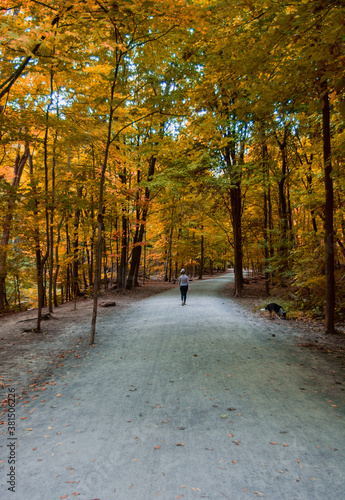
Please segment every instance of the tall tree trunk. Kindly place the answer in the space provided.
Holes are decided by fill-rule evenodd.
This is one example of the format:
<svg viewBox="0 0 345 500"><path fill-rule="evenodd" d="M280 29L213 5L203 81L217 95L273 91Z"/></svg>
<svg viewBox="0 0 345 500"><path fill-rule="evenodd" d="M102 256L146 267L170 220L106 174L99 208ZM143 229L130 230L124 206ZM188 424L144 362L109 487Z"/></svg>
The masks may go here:
<svg viewBox="0 0 345 500"><path fill-rule="evenodd" d="M117 288L122 290L126 288L127 266L127 262L128 244L127 246L128 238L128 220L126 210L127 209L123 208L122 221L121 245L121 253L119 269L117 280Z"/></svg>
<svg viewBox="0 0 345 500"><path fill-rule="evenodd" d="M264 181L264 236L265 244L264 248L265 268L265 290L267 297L270 293L270 274L269 270L270 244L270 239L269 216L269 195L268 193L270 188L269 185L269 171L267 165L267 146L263 138L262 151L262 158Z"/></svg>
<svg viewBox="0 0 345 500"><path fill-rule="evenodd" d="M233 230L234 246L234 263L235 283L234 296L238 297L242 295L243 281L243 260L242 237L242 207L241 184L241 176L240 165L237 165L235 155L234 146L225 148L225 156L227 167L231 182L230 192L231 210L231 218Z"/></svg>
<svg viewBox="0 0 345 500"><path fill-rule="evenodd" d="M100 285L101 275L102 247L102 234L104 213L103 208L105 174L108 158L111 140L110 142L111 125L113 116L113 110L112 107L109 119L109 125L108 138L101 173L100 183L98 215L97 219L98 223L97 232L97 238L95 266L95 270L93 290L93 310L89 343L90 345L94 344L96 329L98 299L98 293Z"/></svg>
<svg viewBox="0 0 345 500"><path fill-rule="evenodd" d="M308 193L312 193L312 182L313 184L312 170L311 168L313 156L312 154L311 157L310 161L306 158L307 163L309 167L309 171L307 175L306 176ZM312 208L310 212L311 215L313 230L316 234L318 230L315 216L315 212Z"/></svg>
<svg viewBox="0 0 345 500"><path fill-rule="evenodd" d="M200 270L198 279L201 280L202 280L204 271L204 236L202 233L201 237L200 248ZM202 232L203 230L203 225L201 228Z"/></svg>
<svg viewBox="0 0 345 500"><path fill-rule="evenodd" d="M50 221L50 210L54 210L49 208L49 197L48 152L49 126L49 121L50 109L53 104L54 86L53 87L54 73L51 69L50 78L50 101L47 107L46 114L46 123L44 139L44 175L45 197L45 210L46 250L44 254L43 253L40 246L39 230L37 233L36 238L36 259L37 273L38 295L38 301L37 322L36 331L41 332L42 307L45 302L45 288L44 284L45 272L45 266L51 252L50 243L51 232ZM52 175L52 193L53 189L54 179ZM52 280L52 274L51 276L51 282Z"/></svg>
<svg viewBox="0 0 345 500"><path fill-rule="evenodd" d="M7 247L9 242L11 225L15 204L16 193L18 189L25 164L30 154L29 146L26 142L24 152L21 157L18 151L15 162L14 169L14 176L12 182L11 189L8 196L7 206L7 210L2 222L2 235L0 243L0 311L4 310L6 306L6 285L5 285L7 273Z"/></svg>
<svg viewBox="0 0 345 500"><path fill-rule="evenodd" d="M96 329L98 298L98 294L100 285L101 275L102 247L102 235L104 215L104 199L105 175L107 167L110 148L112 140L112 128L114 116L113 100L114 96L117 78L119 67L119 63L122 57L122 52L119 53L117 48L117 56L118 58L110 93L110 103L108 122L107 138L104 153L99 186L98 214L97 219L97 239L95 265L95 270L93 288L93 308L89 341L90 345L94 344ZM115 33L117 39L117 30Z"/></svg>
<svg viewBox="0 0 345 500"><path fill-rule="evenodd" d="M53 281L54 281L53 286L53 295L54 307L58 307L57 290L57 284L60 267L59 258L59 247L61 239L61 229L64 219L64 215L63 215L58 226L57 231L57 239L55 249L55 260L56 266Z"/></svg>
<svg viewBox="0 0 345 500"><path fill-rule="evenodd" d="M171 281L172 263L172 243L173 237L174 227L173 223L171 223L169 231L169 236L168 234L166 253L165 266L164 277L164 281Z"/></svg>
<svg viewBox="0 0 345 500"><path fill-rule="evenodd" d="M127 269L127 265L128 245L127 246L128 238L128 223L127 208L127 204L125 201L122 205L122 212L121 221L122 225L121 240L121 246L120 261L119 268L117 276L117 288L122 290L126 288ZM121 183L125 186L127 182L127 171L125 167L120 175Z"/></svg>
<svg viewBox="0 0 345 500"><path fill-rule="evenodd" d="M138 277L141 257L143 238L144 237L146 224L148 212L150 197L150 188L148 184L145 189L145 198L141 216L139 229L136 233L134 240L134 246L132 254L131 264L127 282L127 288L130 289L134 287L138 286ZM149 166L147 179L147 183L151 182L152 178L153 178L155 169L156 157L152 155L149 161ZM139 225L139 216L137 222Z"/></svg>
<svg viewBox="0 0 345 500"><path fill-rule="evenodd" d="M285 183L287 175L287 155L286 151L287 141L287 136L288 130L285 125L284 132L284 137L281 142L276 134L276 139L280 149L281 153L282 162L281 167L281 174L280 179L278 185L279 203L280 219L280 243L279 247L280 263L280 270L282 274L287 270L288 266L288 242L287 238L288 226L288 215L286 195Z"/></svg>
<svg viewBox="0 0 345 500"><path fill-rule="evenodd" d="M136 226L135 233L133 239L133 247L131 255L131 261L130 268L127 279L127 283L126 287L129 289L138 286L137 278L135 276L138 267L139 271L140 259L140 253L138 251L141 245L140 237L141 215L140 199L141 193L139 188L136 197ZM141 180L141 173L139 169L137 172L137 184L139 187ZM137 261L139 256L139 262Z"/></svg>
<svg viewBox="0 0 345 500"><path fill-rule="evenodd" d="M335 302L335 286L334 263L334 235L333 220L334 200L332 174L331 153L330 111L329 97L326 80L324 84L323 105L323 111L322 115L323 121L323 146L326 202L325 203L325 246L326 254L325 258L326 290L325 297L326 301L325 310L325 327L326 333L331 334L335 332L334 318Z"/></svg>
<svg viewBox="0 0 345 500"><path fill-rule="evenodd" d="M48 105L47 116L47 123L44 142L44 161L45 183L45 210L46 232L46 250L44 254L41 249L39 229L37 227L36 236L36 261L37 275L38 301L37 320L36 331L41 332L42 309L45 301L45 288L44 284L45 272L45 266L49 256L50 248L50 235L49 218L48 199L49 195L48 188L48 129L49 131L48 122L49 107ZM35 209L38 210L38 204Z"/></svg>
<svg viewBox="0 0 345 500"><path fill-rule="evenodd" d="M53 313L53 293L54 271L54 216L55 194L55 143L54 145L54 149L52 161L52 187L50 215L50 247L49 252L50 256L49 261L49 284L48 303L48 307L49 313Z"/></svg>
<svg viewBox="0 0 345 500"><path fill-rule="evenodd" d="M40 332L41 330L42 310L44 302L44 268L48 255L47 251L44 257L42 255L40 236L40 229L38 217L38 213L39 201L37 197L36 186L33 176L33 163L31 154L29 154L29 170L30 180L34 205L34 210L33 208L35 222L34 225L33 237L35 245L36 265L37 287L37 312L36 331ZM47 207L45 207L46 229L48 224L47 220L49 216L48 214ZM46 236L49 240L49 235Z"/></svg>
<svg viewBox="0 0 345 500"><path fill-rule="evenodd" d="M69 302L71 298L71 265L68 260L66 267L66 276L65 297L65 302ZM71 253L71 247L69 233L69 229L68 220L65 225L66 241L66 246L67 256L70 257Z"/></svg>
<svg viewBox="0 0 345 500"><path fill-rule="evenodd" d="M74 222L73 251L72 277L73 285L73 295L75 299L77 298L80 293L79 280L79 229L80 217L81 211L79 207L75 211L74 218ZM82 196L82 189L83 189L80 185L77 190L77 195L78 203Z"/></svg>
<svg viewBox="0 0 345 500"><path fill-rule="evenodd" d="M238 297L242 295L243 281L243 262L242 239L242 235L241 212L242 209L241 204L241 189L239 184L236 188L231 188L230 192L231 200L232 213L232 217L234 240L234 257L235 285L234 296Z"/></svg>

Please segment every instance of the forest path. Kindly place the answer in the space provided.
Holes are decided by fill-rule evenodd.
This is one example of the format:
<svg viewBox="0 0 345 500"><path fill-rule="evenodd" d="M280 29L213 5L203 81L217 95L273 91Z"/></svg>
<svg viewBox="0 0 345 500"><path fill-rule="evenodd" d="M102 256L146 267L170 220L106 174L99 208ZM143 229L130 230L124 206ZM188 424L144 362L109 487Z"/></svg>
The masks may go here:
<svg viewBox="0 0 345 500"><path fill-rule="evenodd" d="M271 500L343 499L345 462L344 393L341 377L341 367L330 363L325 356L297 347L298 333L289 321L270 320L247 312L236 302L224 296L222 288L232 276L226 275L220 278L192 282L186 306L182 308L177 288L138 302L119 312L115 309L99 318L95 345L77 359L66 359L34 402L31 398L23 407L17 406L16 493L6 490L2 474L1 499L55 500L67 498L114 500L192 499L196 498L237 500L261 497ZM8 453L2 447L1 458L7 460ZM80 331L88 329L87 323L80 325Z"/></svg>

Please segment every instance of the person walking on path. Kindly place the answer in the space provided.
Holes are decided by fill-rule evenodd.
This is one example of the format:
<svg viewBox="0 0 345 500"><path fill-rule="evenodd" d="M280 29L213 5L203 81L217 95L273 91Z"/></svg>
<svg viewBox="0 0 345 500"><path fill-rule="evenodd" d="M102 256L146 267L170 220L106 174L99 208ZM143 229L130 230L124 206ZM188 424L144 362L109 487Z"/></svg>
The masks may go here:
<svg viewBox="0 0 345 500"><path fill-rule="evenodd" d="M186 299L188 289L190 291L189 283L189 279L184 268L183 270L182 268L180 277L178 279L178 283L180 288L181 296L182 306L186 304Z"/></svg>

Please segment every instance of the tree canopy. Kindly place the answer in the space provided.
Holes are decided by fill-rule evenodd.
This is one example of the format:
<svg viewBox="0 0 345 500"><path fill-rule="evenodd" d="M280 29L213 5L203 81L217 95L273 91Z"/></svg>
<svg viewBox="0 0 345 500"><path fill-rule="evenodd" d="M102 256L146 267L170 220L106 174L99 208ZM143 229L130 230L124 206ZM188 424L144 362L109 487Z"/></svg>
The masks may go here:
<svg viewBox="0 0 345 500"><path fill-rule="evenodd" d="M240 297L243 285L242 269L247 267L265 273L267 293L273 281L293 285L295 304L325 318L325 330L331 334L344 313L345 220L344 216L345 14L342 2L331 0L207 0L140 0L25 1L2 0L0 8L1 38L0 85L0 188L1 192L0 311L35 305L51 309L84 293L94 295L94 313L90 339L93 343L99 286L111 283L121 290L139 285L139 276L159 275L173 281L182 266L199 278L204 271L231 266L236 270L234 294Z"/></svg>

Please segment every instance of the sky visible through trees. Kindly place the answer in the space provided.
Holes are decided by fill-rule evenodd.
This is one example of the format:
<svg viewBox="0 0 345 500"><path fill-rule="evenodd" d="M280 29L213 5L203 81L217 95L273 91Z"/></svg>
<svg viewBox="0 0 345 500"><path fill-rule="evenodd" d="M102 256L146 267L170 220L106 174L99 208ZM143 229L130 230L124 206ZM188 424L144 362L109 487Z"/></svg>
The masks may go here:
<svg viewBox="0 0 345 500"><path fill-rule="evenodd" d="M230 266L235 270L234 294L240 297L243 285L242 268L251 268L265 274L268 292L273 282L292 287L296 309L305 309L325 319L325 330L333 334L336 321L343 321L345 285L344 152L345 78L345 8L341 1L298 0L289 2L272 0L150 1L63 0L31 1L2 0L0 4L1 42L0 77L0 187L1 191L0 282L0 311L38 306L38 331L42 307L53 308L84 293L94 296L94 310L91 343L96 322L98 290L108 282L123 290L137 286L143 276L159 276L172 281L182 266L197 278L205 271Z"/></svg>

